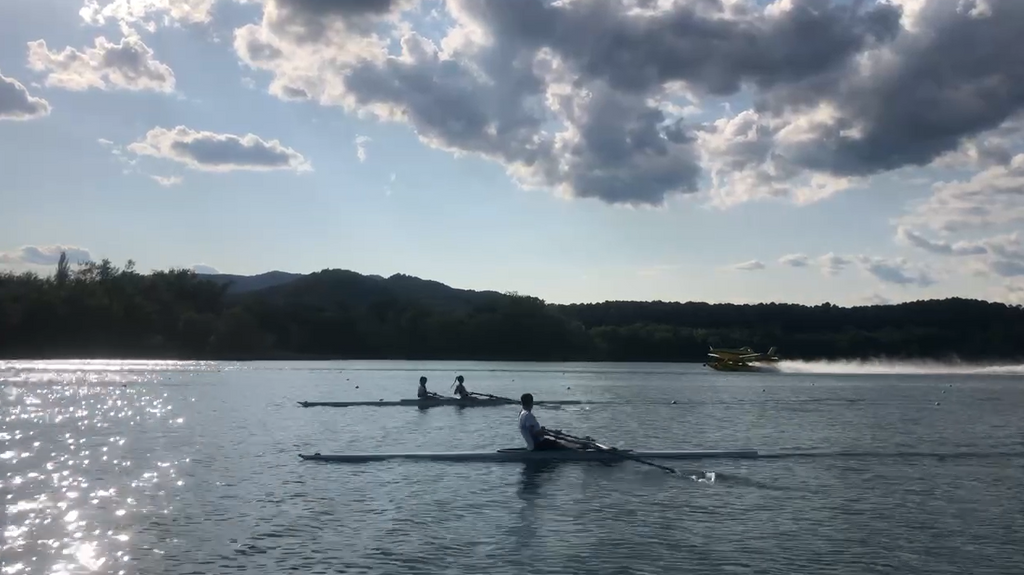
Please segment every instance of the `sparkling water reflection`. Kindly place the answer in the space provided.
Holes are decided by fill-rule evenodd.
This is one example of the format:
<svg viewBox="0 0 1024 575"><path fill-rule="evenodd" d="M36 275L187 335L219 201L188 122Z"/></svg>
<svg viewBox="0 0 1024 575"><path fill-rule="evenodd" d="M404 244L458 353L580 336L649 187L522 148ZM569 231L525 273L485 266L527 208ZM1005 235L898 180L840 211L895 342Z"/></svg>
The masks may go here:
<svg viewBox="0 0 1024 575"><path fill-rule="evenodd" d="M717 374L696 366L375 362L255 363L90 361L0 362L0 492L3 496L1 573L331 573L665 573L727 571L758 573L1020 573L1024 524L1024 382L1018 377L973 374L929 375ZM463 464L398 461L345 466L298 461L296 453L313 451L484 450L518 443L514 408L299 408L297 400L369 400L411 397L420 373L430 376L432 389L443 391L458 368L470 389L512 396L527 390L546 398L586 398L610 403L537 409L541 423L636 448L663 449L756 447L766 455L760 459L675 462L685 480L639 464Z"/></svg>

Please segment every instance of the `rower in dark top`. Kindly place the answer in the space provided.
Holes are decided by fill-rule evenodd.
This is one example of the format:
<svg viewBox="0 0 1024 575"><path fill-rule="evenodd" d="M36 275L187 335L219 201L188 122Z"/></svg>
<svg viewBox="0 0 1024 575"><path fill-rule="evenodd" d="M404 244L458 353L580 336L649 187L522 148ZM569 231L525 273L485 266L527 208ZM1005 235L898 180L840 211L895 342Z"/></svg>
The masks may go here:
<svg viewBox="0 0 1024 575"><path fill-rule="evenodd" d="M427 379L425 376L421 376L419 380L419 386L417 396L419 399L423 399L430 398L431 394L427 391L426 387Z"/></svg>
<svg viewBox="0 0 1024 575"><path fill-rule="evenodd" d="M469 393L464 386L464 378L462 375L458 375L456 379L457 385L455 388L454 393L461 399L465 400L472 399L472 397Z"/></svg>
<svg viewBox="0 0 1024 575"><path fill-rule="evenodd" d="M519 429L527 445L527 449L533 451L546 450L569 449L569 447L556 440L544 435L545 429L539 423L536 418L532 413L532 409L534 401L532 394L526 393L521 396L521 401L522 409L519 415Z"/></svg>

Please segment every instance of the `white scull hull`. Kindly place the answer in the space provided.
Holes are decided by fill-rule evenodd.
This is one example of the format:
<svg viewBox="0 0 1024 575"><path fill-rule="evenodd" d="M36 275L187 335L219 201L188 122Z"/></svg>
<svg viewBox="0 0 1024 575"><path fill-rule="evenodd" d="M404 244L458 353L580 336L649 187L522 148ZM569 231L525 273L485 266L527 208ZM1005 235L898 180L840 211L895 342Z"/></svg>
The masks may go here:
<svg viewBox="0 0 1024 575"><path fill-rule="evenodd" d="M642 451L622 450L617 453L615 451L569 449L559 450L529 451L524 448L510 448L493 451L475 452L416 452L394 453L308 454L298 455L304 460L356 463L382 461L396 459L446 461L515 462L542 461L620 461L627 458L621 457L618 453L645 459L690 459L713 458L749 458L758 456L757 450L751 449L725 450L653 451Z"/></svg>

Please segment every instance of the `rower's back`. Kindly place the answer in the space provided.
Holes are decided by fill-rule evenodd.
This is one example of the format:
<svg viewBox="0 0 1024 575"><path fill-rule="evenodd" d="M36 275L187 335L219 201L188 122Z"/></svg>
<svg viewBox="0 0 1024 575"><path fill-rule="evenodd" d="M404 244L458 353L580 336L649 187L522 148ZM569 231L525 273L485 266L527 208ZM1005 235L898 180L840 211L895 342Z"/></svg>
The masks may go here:
<svg viewBox="0 0 1024 575"><path fill-rule="evenodd" d="M419 386L417 394L417 398L423 399L429 397L429 394L426 388L427 378L422 376L419 381Z"/></svg>
<svg viewBox="0 0 1024 575"><path fill-rule="evenodd" d="M522 395L521 399L522 409L519 414L518 420L520 432L524 439L528 449L532 451L536 447L535 442L535 437L539 434L541 427L535 416L532 414L533 400L532 394L527 393Z"/></svg>

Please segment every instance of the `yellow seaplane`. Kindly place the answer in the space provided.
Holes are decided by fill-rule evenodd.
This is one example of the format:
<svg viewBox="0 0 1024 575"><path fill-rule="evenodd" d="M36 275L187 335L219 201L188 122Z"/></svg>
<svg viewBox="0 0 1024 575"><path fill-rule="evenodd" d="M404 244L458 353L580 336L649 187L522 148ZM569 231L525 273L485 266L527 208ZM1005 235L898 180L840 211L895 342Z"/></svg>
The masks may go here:
<svg viewBox="0 0 1024 575"><path fill-rule="evenodd" d="M737 349L717 348L711 347L708 355L710 359L703 365L719 371L766 372L779 371L773 364L779 361L776 352L776 348L772 347L765 353L754 352L749 346Z"/></svg>

